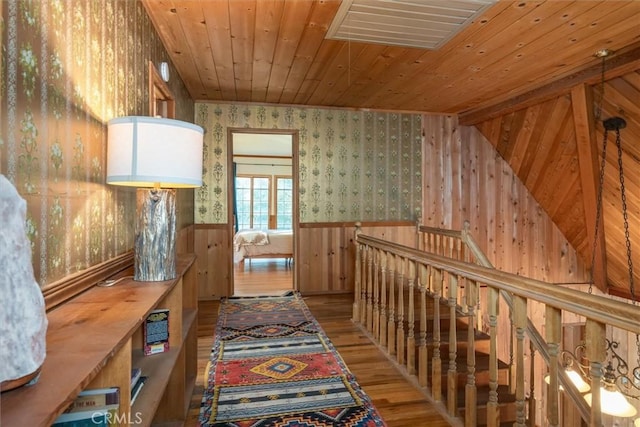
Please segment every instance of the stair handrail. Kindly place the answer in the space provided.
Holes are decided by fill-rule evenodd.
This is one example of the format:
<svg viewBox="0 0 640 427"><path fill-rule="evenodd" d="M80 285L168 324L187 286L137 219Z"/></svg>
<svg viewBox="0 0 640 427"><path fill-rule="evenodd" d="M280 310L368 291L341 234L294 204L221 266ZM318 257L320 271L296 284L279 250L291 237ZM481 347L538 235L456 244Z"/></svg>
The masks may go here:
<svg viewBox="0 0 640 427"><path fill-rule="evenodd" d="M531 300L537 301L553 307L589 318L598 322L616 327L640 335L640 312L635 305L615 300L605 299L593 294L584 293L578 290L556 286L546 282L495 269L426 252L413 248L367 235L358 234L356 238L358 243L393 253L416 263L424 263L449 273L492 286Z"/></svg>
<svg viewBox="0 0 640 427"><path fill-rule="evenodd" d="M585 400L567 375L560 362L558 362L559 366L558 375L559 382L563 387L578 411L581 417L588 425L591 418L590 409ZM482 265L489 268L495 268L486 255L474 239L470 231L470 223L465 221L464 226L460 234L462 242L468 247L479 265ZM531 319L527 315L527 325L526 332L534 346L548 367L550 361L550 357L546 341L537 329ZM510 295L506 292L501 290L500 295L504 299L510 310L513 310L513 301ZM419 232L423 228L420 225Z"/></svg>
<svg viewBox="0 0 640 427"><path fill-rule="evenodd" d="M430 266L451 275L464 278L496 288L501 293L507 295L507 302L511 294L530 300L539 302L559 310L566 311L582 316L594 322L619 328L636 334L640 334L640 315L636 306L620 301L605 299L595 295L561 287L545 282L498 270L492 267L435 254L356 232L356 244L387 252L416 263ZM530 339L538 349L548 363L549 355L543 338L530 323L530 319L526 319L531 328L527 328ZM566 383L565 390L572 396L570 383L563 370L559 369L558 375L559 381ZM471 250L478 245L467 234L466 243ZM580 410L582 417L589 419L590 415L589 411ZM463 232L452 232L448 235L463 236ZM481 254L478 258L483 263L489 261ZM578 393L576 402L585 401ZM424 228L433 231L431 227Z"/></svg>

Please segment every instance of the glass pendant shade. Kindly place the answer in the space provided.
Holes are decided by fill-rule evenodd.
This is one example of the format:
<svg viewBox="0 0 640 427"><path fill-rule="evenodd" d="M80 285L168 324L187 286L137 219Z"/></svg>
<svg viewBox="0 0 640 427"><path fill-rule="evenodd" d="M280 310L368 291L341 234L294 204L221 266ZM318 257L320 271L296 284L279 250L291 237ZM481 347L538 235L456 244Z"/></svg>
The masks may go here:
<svg viewBox="0 0 640 427"><path fill-rule="evenodd" d="M567 369L566 372L567 375L573 384L580 393L584 393L590 391L590 385L584 381L583 377L576 371L571 369Z"/></svg>
<svg viewBox="0 0 640 427"><path fill-rule="evenodd" d="M584 380L580 374L573 369L567 368L565 372L573 384L576 389L581 393L587 393L590 389L590 385L586 382ZM544 377L544 381L548 384L550 384L550 377L548 374ZM565 388L561 385L558 387L561 391Z"/></svg>
<svg viewBox="0 0 640 427"><path fill-rule="evenodd" d="M600 389L601 395L601 411L603 413L618 417L632 417L636 415L637 411L635 407L629 403L622 393L615 388L610 388L605 386ZM591 406L592 402L592 394L588 393L585 397L586 402Z"/></svg>

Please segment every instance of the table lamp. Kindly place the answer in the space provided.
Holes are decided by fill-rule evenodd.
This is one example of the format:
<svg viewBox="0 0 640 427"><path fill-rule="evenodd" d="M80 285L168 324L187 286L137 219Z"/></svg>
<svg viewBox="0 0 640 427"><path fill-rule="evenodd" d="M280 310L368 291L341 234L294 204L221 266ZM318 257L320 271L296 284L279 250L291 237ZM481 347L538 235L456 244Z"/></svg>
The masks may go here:
<svg viewBox="0 0 640 427"><path fill-rule="evenodd" d="M194 188L202 185L202 165L203 129L199 126L186 122L171 119L139 116L127 116L112 119L108 122L107 155L107 175L106 180L107 184L137 187L136 199L137 219L135 226L134 265L134 281L162 281L176 278L176 219L175 208L177 188Z"/></svg>

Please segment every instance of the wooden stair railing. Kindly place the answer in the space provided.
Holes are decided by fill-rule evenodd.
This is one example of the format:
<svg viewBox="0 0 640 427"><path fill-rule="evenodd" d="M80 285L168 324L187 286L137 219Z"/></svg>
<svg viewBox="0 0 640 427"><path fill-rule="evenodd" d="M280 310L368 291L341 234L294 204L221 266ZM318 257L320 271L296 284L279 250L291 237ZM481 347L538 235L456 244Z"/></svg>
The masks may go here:
<svg viewBox="0 0 640 427"><path fill-rule="evenodd" d="M551 307L546 307L546 323L545 327L548 342L543 338L531 319L527 318L526 332L529 339L531 356L533 361L535 352L539 353L549 370L557 371L559 385L550 388L548 393L552 393L551 400L558 400L558 389L560 385L580 415L588 426L590 422L590 408L577 389L570 380L558 359L560 350L561 330L561 318L556 317L561 315L560 311ZM495 268L480 248L469 231L469 223L465 221L463 229L459 234L462 245L469 250L475 263L490 268ZM551 426L558 425L559 421L559 416L556 408L550 408L549 417ZM500 295L512 312L513 310L513 301L511 295L504 291L500 291ZM436 233L437 229L422 226L418 226L418 233ZM529 413L533 414L536 408L530 403ZM533 388L528 395L534 397ZM530 362L531 370L534 362ZM532 389L534 383L530 382ZM533 377L533 371L529 378Z"/></svg>
<svg viewBox="0 0 640 427"><path fill-rule="evenodd" d="M433 253L356 233L356 266L354 290L353 320L357 323L392 356L408 375L416 377L417 383L436 403L446 399L446 412L453 417L463 417L465 426L487 425L496 427L506 420L505 414L511 411L501 399L505 383L514 393L514 425L520 427L534 422L532 414L535 408L526 409L528 393L533 393L533 387L525 391L525 335L529 338L532 356L538 354L549 364L550 388L545 404L547 425L558 425L558 390L561 382L569 384L557 362L560 339L560 319L563 311L586 317L587 335L590 343L605 343L605 324L636 334L640 332L640 314L635 306L496 270L490 267L476 264L478 257L471 249L474 243L468 238L464 244L455 242L452 237L462 241L464 231L433 238ZM505 337L505 331L498 330L500 295L511 299L511 317L515 328L514 375L504 376L498 356L498 335ZM480 373L477 363L478 312L487 313L489 326L488 391L486 406L480 415L478 380ZM590 426L602 426L602 415L598 393L605 353L603 345L591 345L589 349L591 364L591 379L594 403L587 413ZM536 301L546 306L546 343L527 318L527 301ZM463 361L466 375L463 394L459 394L460 375ZM488 296L484 306L479 306L479 287L485 288ZM460 325L466 325L466 340L457 341ZM465 360L460 362L459 345L466 348ZM464 415L458 408L457 399L464 400ZM415 295L419 298L419 316L415 312ZM542 377L546 372L532 372L528 375ZM445 367L442 358L444 348L448 357ZM449 335L443 342L442 331ZM448 331L441 330L442 325L448 326ZM429 317L433 320L430 332Z"/></svg>

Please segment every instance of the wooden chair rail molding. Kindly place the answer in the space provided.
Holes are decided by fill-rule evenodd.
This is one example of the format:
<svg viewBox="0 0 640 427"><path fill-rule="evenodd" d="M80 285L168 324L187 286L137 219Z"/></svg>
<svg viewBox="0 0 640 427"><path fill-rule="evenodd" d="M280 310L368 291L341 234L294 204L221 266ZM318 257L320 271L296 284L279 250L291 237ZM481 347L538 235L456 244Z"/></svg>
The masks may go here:
<svg viewBox="0 0 640 427"><path fill-rule="evenodd" d="M356 257L353 320L394 358L408 377L412 377L435 402L446 401L446 412L453 418L460 416L463 409L465 426L484 424L498 426L505 416L513 416L514 425L522 426L541 421L552 426L561 425L558 401L560 384L573 402L580 417L591 426L603 425L599 394L606 354L604 347L606 325L631 334L640 334L640 313L635 305L496 270L479 250L466 228L461 231L443 230L417 225L416 249L362 234L356 225ZM562 316L564 312L586 318L586 343L591 364L591 380L594 405L589 409L581 394L571 387L558 355L562 346ZM485 368L488 373L479 375L488 380L488 400L481 405L478 400L476 354L476 334L488 330L489 348L479 352L489 352L490 360ZM544 306L546 320L544 337L538 332L528 315L528 307L538 303ZM507 380L501 379L498 355L498 342L509 350ZM546 399L539 408L535 397L542 378L548 371L551 379ZM498 392L504 380L511 394L513 409L504 408L498 397ZM458 354L459 339L463 341L466 355ZM448 365L441 354L441 345L449 346L442 354L449 354ZM499 313L502 296L507 314ZM464 384L459 378L466 364L466 375ZM463 387L464 397L459 397L458 386ZM525 356L526 340L530 350ZM448 333L440 331L448 325ZM457 400L465 403L459 407Z"/></svg>
<svg viewBox="0 0 640 427"><path fill-rule="evenodd" d="M56 282L51 283L42 288L47 311L70 299L93 286L100 281L113 277L119 273L133 266L133 251L129 251L107 261L68 276Z"/></svg>

